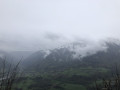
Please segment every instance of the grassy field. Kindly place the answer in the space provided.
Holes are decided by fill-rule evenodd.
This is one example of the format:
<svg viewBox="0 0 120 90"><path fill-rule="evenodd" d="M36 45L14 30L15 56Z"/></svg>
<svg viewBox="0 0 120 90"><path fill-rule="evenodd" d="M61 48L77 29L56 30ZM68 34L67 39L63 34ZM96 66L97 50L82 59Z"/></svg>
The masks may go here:
<svg viewBox="0 0 120 90"><path fill-rule="evenodd" d="M25 73L25 75L19 79L18 79L14 85L14 86L13 90L86 90L90 87L93 87L94 83L96 79L97 79L99 83L100 79L99 81L99 76L106 74L110 70L103 68L97 68L87 67L85 68L73 68L67 69L63 71L48 72L40 73L36 72L32 72L28 73L30 72ZM98 79L96 78L98 77Z"/></svg>

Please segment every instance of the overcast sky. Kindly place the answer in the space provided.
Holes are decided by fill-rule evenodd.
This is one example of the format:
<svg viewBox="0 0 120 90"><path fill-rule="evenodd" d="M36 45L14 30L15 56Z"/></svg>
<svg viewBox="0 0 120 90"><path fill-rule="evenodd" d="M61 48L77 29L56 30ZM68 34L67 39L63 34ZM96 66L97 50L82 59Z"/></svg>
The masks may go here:
<svg viewBox="0 0 120 90"><path fill-rule="evenodd" d="M109 37L120 38L120 1L118 0L0 0L0 49L5 50L37 50L41 49L52 48L66 42L68 42L72 40L79 40L79 38L91 39L92 40L97 40Z"/></svg>

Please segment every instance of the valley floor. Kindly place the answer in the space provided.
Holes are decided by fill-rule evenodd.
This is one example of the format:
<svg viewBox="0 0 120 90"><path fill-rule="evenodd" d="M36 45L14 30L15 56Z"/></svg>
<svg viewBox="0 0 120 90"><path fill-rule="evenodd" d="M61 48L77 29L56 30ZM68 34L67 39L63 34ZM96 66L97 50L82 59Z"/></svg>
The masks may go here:
<svg viewBox="0 0 120 90"><path fill-rule="evenodd" d="M53 71L41 73L35 72L26 72L24 76L18 79L14 85L14 90L93 90L93 89L95 86L94 82L97 80L98 83L100 83L102 79L106 74L107 76L107 74L109 70L105 68L99 68L85 67L87 68L83 68L73 69L74 68L67 69L63 71Z"/></svg>

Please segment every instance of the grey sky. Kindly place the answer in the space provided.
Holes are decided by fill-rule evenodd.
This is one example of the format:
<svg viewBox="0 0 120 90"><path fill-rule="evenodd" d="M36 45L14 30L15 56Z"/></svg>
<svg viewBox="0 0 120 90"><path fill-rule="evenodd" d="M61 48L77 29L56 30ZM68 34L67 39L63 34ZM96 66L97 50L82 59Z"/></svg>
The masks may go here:
<svg viewBox="0 0 120 90"><path fill-rule="evenodd" d="M120 1L118 0L0 0L0 49L7 50L36 50L49 48L54 47L61 44L77 38L86 38L96 40L102 39L107 37L111 37L120 38Z"/></svg>

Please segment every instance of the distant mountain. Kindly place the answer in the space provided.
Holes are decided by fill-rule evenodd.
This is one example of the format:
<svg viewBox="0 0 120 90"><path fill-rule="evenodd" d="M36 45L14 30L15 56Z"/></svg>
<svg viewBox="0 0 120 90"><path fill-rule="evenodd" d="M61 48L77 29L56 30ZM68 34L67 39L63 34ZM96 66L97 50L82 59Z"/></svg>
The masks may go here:
<svg viewBox="0 0 120 90"><path fill-rule="evenodd" d="M9 55L10 54L4 51L0 50L0 70L3 69L4 64L5 62L5 67L7 70L8 66L8 65L13 64L14 64L14 61L13 61L11 56Z"/></svg>
<svg viewBox="0 0 120 90"><path fill-rule="evenodd" d="M69 60L70 58L73 59L80 59L86 56L94 54L98 51L104 51L106 50L106 46L102 44L98 44L94 45L94 43L90 42L90 43L85 41L85 42L83 41L79 41L81 42L75 42L64 45L58 48L56 48L52 50L41 50L35 53L28 58L29 59L33 58L40 57L39 59L43 59L42 60L49 57L54 57L55 60L55 56L57 60L58 58L58 57L62 59L62 60L66 60L64 59ZM42 54L42 58L41 56ZM70 55L67 55L68 54Z"/></svg>
<svg viewBox="0 0 120 90"><path fill-rule="evenodd" d="M109 67L117 65L115 64L120 65L120 44L115 42L106 42L106 46L108 47L106 51L107 52L104 52L100 51L95 54L91 55L92 56L87 56L83 58L83 62L87 62L87 64L94 66L100 67L98 66L105 67Z"/></svg>
<svg viewBox="0 0 120 90"><path fill-rule="evenodd" d="M95 44L96 43L78 42L71 43L55 49L51 50L42 50L37 52L33 54L29 57L24 60L24 66L25 66L31 70L38 70L36 71L43 70L56 70L73 67L77 67L89 65L90 66L98 66L102 67L104 66L106 67L111 65L115 63L120 63L120 45L119 41L115 40L109 40L101 43Z"/></svg>
<svg viewBox="0 0 120 90"><path fill-rule="evenodd" d="M10 53L0 50L0 57L2 60L6 60L8 62L14 63L14 59L10 54Z"/></svg>
<svg viewBox="0 0 120 90"><path fill-rule="evenodd" d="M73 43L71 44L65 45L58 48L56 48L52 50L41 50L37 52L36 52L24 60L23 64L26 66L27 65L28 66L32 64L33 66L35 64L36 67L36 64L40 64L42 62L47 61L45 60L52 61L60 61L58 62L63 61L73 60L74 58L74 54L75 56L76 52L72 50L76 49L75 46L75 45L78 46L78 43ZM81 48L82 48L86 46L86 44L80 43L79 44Z"/></svg>
<svg viewBox="0 0 120 90"><path fill-rule="evenodd" d="M9 55L13 57L16 61L18 61L22 59L24 60L25 59L34 53L36 51L12 51L8 53L10 54Z"/></svg>
<svg viewBox="0 0 120 90"><path fill-rule="evenodd" d="M15 63L13 64L18 63L22 58L22 61L28 57L35 52L33 51L11 51L7 52L2 50L0 50L0 58L3 59L4 59L12 64Z"/></svg>
<svg viewBox="0 0 120 90"><path fill-rule="evenodd" d="M0 58L5 58L9 57L9 54L7 52L0 50Z"/></svg>

